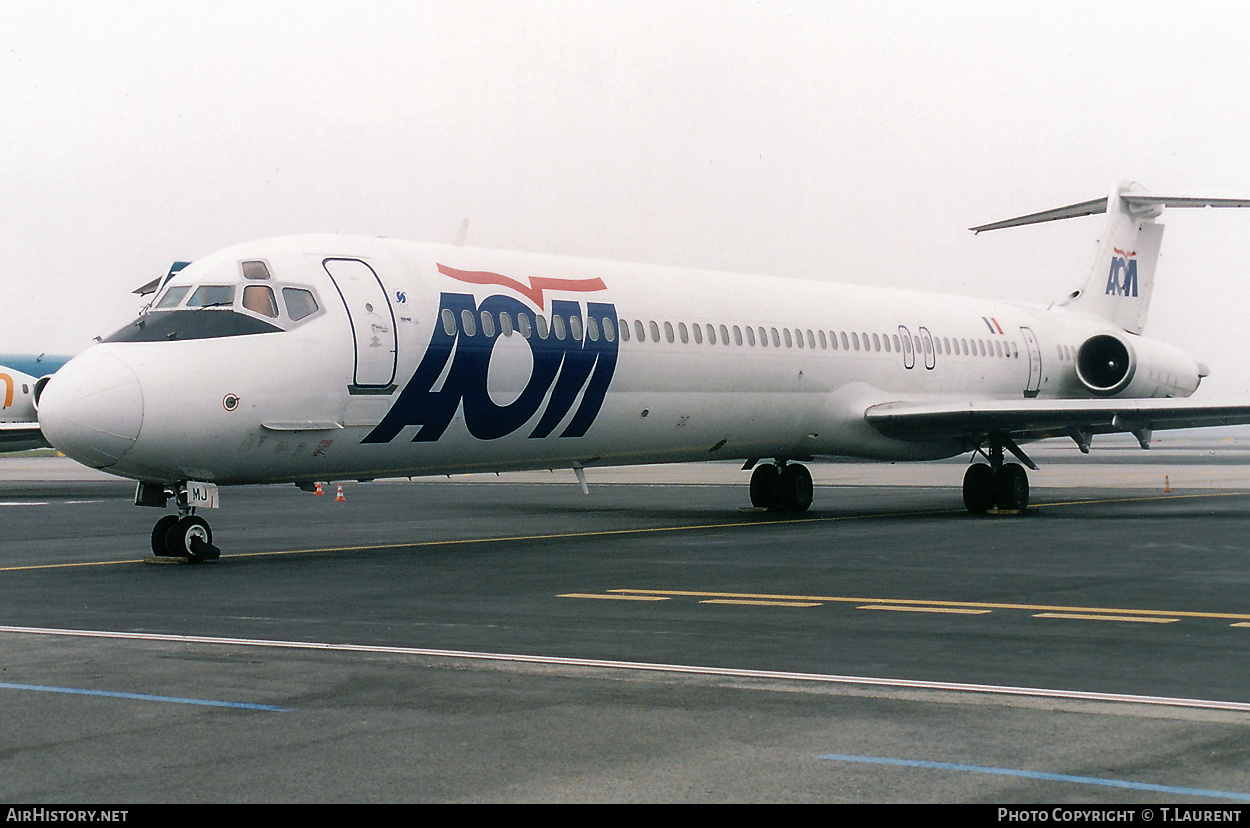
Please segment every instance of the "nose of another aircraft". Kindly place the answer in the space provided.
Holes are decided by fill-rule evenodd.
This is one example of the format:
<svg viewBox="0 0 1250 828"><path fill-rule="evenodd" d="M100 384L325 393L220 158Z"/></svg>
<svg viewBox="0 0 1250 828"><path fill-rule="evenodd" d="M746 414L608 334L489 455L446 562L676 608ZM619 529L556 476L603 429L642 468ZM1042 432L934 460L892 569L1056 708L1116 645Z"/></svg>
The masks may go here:
<svg viewBox="0 0 1250 828"><path fill-rule="evenodd" d="M135 442L143 422L143 396L139 380L130 366L116 356L93 347L73 359L56 372L44 388L38 400L38 415L41 429L51 445L66 455L88 466L105 468L117 462Z"/></svg>

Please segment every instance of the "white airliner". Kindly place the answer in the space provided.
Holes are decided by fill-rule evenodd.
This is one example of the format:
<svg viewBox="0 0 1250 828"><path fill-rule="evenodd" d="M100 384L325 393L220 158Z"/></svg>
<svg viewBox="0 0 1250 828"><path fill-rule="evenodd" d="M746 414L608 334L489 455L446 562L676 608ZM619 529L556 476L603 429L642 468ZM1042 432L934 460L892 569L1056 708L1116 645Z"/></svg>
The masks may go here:
<svg viewBox="0 0 1250 828"><path fill-rule="evenodd" d="M857 286L343 236L288 237L231 247L173 272L140 318L70 361L49 381L38 402L38 418L51 445L84 464L139 481L135 503L163 508L172 496L179 512L159 519L151 535L154 554L206 559L220 554L197 507L217 506L218 486L288 482L310 490L316 482L481 471L572 468L585 486L585 466L744 459L754 505L801 513L812 501L812 478L800 461L829 456L899 461L943 458L973 452L962 487L969 511L1022 511L1029 500L1023 443L1066 434L1085 452L1094 434L1130 431L1147 447L1152 430L1250 422L1250 406L1205 406L1175 400L1193 393L1207 369L1170 345L1142 337L1163 227L1154 221L1164 206L1250 206L1250 200L1159 197L1117 184L1109 197L972 229L979 231L1102 212L1110 215L1084 286L1049 306Z"/></svg>
<svg viewBox="0 0 1250 828"><path fill-rule="evenodd" d="M70 358L44 354L30 355L0 354L0 452L13 452L49 446L42 433L36 418L35 397L53 373Z"/></svg>

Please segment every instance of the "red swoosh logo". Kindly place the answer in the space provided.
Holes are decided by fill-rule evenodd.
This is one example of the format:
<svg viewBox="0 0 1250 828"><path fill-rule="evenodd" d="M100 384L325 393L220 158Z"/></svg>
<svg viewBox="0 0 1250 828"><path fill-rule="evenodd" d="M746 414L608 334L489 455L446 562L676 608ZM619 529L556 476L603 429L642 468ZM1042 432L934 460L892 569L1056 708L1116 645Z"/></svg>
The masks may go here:
<svg viewBox="0 0 1250 828"><path fill-rule="evenodd" d="M463 271L439 264L437 268L442 274L467 283L483 285L498 285L512 289L527 297L541 309L545 309L544 298L544 290L554 290L580 292L592 292L606 289L604 282L600 278L584 279L564 279L544 277L532 277L528 286L517 280L496 273L483 271Z"/></svg>

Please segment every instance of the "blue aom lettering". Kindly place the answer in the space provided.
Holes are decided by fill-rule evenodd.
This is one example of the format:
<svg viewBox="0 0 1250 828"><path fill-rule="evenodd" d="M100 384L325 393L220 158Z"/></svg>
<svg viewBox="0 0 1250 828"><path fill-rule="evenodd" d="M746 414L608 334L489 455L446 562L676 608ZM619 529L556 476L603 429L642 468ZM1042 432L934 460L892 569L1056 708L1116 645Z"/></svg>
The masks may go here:
<svg viewBox="0 0 1250 828"><path fill-rule="evenodd" d="M440 320L448 311L458 323L465 312L478 320L486 312L496 319L505 312L514 320L524 313L532 318L535 313L517 299L501 295L487 297L479 307L471 294L443 293L431 340L418 367L388 413L362 442L367 443L390 443L405 426L419 426L412 442L430 442L439 440L462 405L466 430L477 439L496 439L517 431L535 416L551 391L548 403L529 437L548 437L570 412L580 396L581 402L559 437L582 437L598 415L614 373L619 345L616 335L575 338L570 330L560 339L553 330L544 339L535 331L527 338L513 333L529 345L533 359L532 372L523 389L512 401L501 405L492 400L487 389L488 369L495 345L502 334L495 326L488 332L476 327L472 336L459 323L449 332ZM612 304L590 302L586 306L586 316L595 320L598 329L605 318L614 326L616 310ZM572 318L584 319L579 302L556 300L551 302L552 314L566 321Z"/></svg>
<svg viewBox="0 0 1250 828"><path fill-rule="evenodd" d="M1113 256L1111 262L1105 293L1109 295L1129 296L1138 297L1137 260L1131 256Z"/></svg>

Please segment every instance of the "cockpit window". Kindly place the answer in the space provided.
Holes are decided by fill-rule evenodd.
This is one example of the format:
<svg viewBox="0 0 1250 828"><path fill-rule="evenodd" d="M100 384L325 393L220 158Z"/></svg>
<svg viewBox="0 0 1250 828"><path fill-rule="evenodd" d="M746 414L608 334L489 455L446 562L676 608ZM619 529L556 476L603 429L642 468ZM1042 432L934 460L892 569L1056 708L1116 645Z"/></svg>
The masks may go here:
<svg viewBox="0 0 1250 828"><path fill-rule="evenodd" d="M137 342L172 341L227 337L287 331L323 314L315 288L274 283L266 263L260 261L238 262L243 269L245 279L266 279L267 283L240 281L230 284L188 284L168 285L157 296L154 304L145 309L137 319L105 340L111 342ZM192 274L182 274L179 279L187 279ZM219 273L212 281L223 281Z"/></svg>
<svg viewBox="0 0 1250 828"><path fill-rule="evenodd" d="M235 289L234 285L204 285L197 288L187 302L187 307L194 308L229 306L233 304Z"/></svg>
<svg viewBox="0 0 1250 828"><path fill-rule="evenodd" d="M288 315L292 321L298 321L318 311L318 304L312 292L306 289L287 287L283 287L282 292Z"/></svg>
<svg viewBox="0 0 1250 828"><path fill-rule="evenodd" d="M271 288L265 285L246 285L243 291L242 304L245 309L275 319L279 314L275 296Z"/></svg>
<svg viewBox="0 0 1250 828"><path fill-rule="evenodd" d="M270 276L266 263L262 261L242 261L241 266L244 278L250 280L268 280Z"/></svg>
<svg viewBox="0 0 1250 828"><path fill-rule="evenodd" d="M190 286L176 286L168 289L154 307L161 309L176 307L190 289Z"/></svg>

